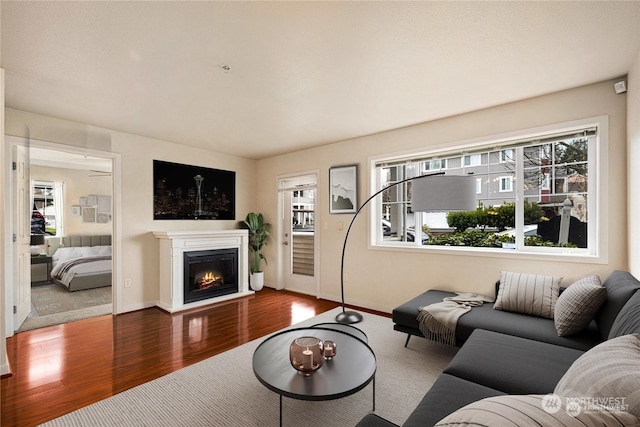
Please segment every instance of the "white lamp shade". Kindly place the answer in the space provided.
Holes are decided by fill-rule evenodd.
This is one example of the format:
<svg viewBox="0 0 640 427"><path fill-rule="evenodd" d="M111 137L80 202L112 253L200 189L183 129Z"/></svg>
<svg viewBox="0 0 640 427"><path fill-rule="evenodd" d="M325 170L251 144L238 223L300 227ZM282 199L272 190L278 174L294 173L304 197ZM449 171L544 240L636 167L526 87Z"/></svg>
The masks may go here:
<svg viewBox="0 0 640 427"><path fill-rule="evenodd" d="M415 212L435 212L466 211L475 210L477 206L476 195L475 180L470 176L440 175L434 176L426 176L412 181L412 210Z"/></svg>

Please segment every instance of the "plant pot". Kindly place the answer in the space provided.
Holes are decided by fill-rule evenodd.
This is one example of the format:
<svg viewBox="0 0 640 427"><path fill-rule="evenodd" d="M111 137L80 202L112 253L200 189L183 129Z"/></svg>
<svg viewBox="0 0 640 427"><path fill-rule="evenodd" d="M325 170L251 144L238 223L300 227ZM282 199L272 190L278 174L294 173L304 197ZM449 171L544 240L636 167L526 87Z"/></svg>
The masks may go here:
<svg viewBox="0 0 640 427"><path fill-rule="evenodd" d="M250 276L250 283L251 289L255 291L259 291L263 288L264 284L264 272L255 272L257 273L252 273Z"/></svg>

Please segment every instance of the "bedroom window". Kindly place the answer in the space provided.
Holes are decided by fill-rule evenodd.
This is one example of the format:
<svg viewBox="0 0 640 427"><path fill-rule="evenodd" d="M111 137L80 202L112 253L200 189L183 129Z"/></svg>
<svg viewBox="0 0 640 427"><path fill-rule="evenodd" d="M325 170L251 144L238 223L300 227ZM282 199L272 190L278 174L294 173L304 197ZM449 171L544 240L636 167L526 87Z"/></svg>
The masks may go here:
<svg viewBox="0 0 640 427"><path fill-rule="evenodd" d="M373 200L372 242L374 246L386 247L401 246L406 248L460 250L485 251L489 250L513 253L547 253L586 256L598 256L598 231L603 229L596 216L599 200L597 190L606 175L604 170L596 171L598 153L606 151L606 133L607 119L603 117L545 128L544 131L531 130L505 137L460 146L448 151L410 153L400 157L375 159L371 161L372 184L371 193L389 187L381 196ZM393 187L395 182L411 177L432 173L436 164L447 164L446 175L473 175L476 181L476 211L467 212L431 213L413 212L411 208L411 181ZM560 234L561 224L570 231Z"/></svg>
<svg viewBox="0 0 640 427"><path fill-rule="evenodd" d="M44 181L34 180L32 184L32 201L31 224L31 234L44 234L52 236L62 236L62 182Z"/></svg>

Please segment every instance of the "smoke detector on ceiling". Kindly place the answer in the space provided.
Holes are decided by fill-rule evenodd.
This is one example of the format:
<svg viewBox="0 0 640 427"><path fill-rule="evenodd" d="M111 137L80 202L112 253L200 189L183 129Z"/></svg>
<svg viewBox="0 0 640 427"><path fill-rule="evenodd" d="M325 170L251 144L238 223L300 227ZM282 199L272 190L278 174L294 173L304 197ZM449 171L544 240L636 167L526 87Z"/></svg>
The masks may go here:
<svg viewBox="0 0 640 427"><path fill-rule="evenodd" d="M626 81L624 80L617 82L614 84L614 88L617 94L621 94L627 92Z"/></svg>

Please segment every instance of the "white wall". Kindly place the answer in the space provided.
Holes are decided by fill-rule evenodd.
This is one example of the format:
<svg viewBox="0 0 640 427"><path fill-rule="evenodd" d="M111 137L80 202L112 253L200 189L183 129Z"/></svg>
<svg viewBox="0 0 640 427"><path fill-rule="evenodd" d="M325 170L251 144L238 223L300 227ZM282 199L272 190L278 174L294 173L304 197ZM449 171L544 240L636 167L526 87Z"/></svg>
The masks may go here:
<svg viewBox="0 0 640 427"><path fill-rule="evenodd" d="M640 279L640 166L640 57L640 51L628 75L628 90L627 94L628 104L627 121L628 119L628 152L627 160L628 176L628 232L629 254L629 271L636 277Z"/></svg>
<svg viewBox="0 0 640 427"><path fill-rule="evenodd" d="M104 176L92 177L95 173L83 170L31 165L31 180L55 181L64 182L64 196L63 205L65 209L64 214L64 229L65 235L112 235L112 226L111 222L105 223L97 223L83 222L82 216L71 216L70 210L72 205L79 205L79 198L85 196L89 195L112 196L112 180L110 176Z"/></svg>
<svg viewBox="0 0 640 427"><path fill-rule="evenodd" d="M120 227L121 233L122 279L131 279L131 288L124 288L121 282L117 284L121 292L122 300L121 313L154 305L159 296L158 283L159 266L158 257L158 242L151 231L229 229L238 228L240 220L245 218L247 212L255 210L256 161L163 141L100 128L7 108L5 134L45 141L119 153L121 158L121 220ZM236 221L188 221L172 220L154 221L153 216L153 159L236 171Z"/></svg>
<svg viewBox="0 0 640 427"><path fill-rule="evenodd" d="M613 269L627 269L626 201L626 96L614 94L613 80L601 83L400 129L262 160L258 162L258 207L275 226L272 236L280 233L277 221L277 196L274 189L277 176L312 169L320 169L317 227L321 250L319 271L321 275L320 297L339 300L340 255L345 229L339 230L340 222L347 226L351 215L328 215L328 170L333 165L360 164L359 187L361 202L369 195L368 158L384 154L452 144L481 137L603 115L609 115L609 188L604 188L614 209L609 209L603 217L608 226L608 264L551 262L539 260L456 255L426 254L385 250L368 250L367 215L358 218L350 235L345 264L345 299L349 302L370 308L386 311L426 290L434 288L491 293L501 270L544 273L564 276L566 285L586 274L599 274L606 277ZM276 245L269 245L265 252L270 261L265 270L267 284L276 282Z"/></svg>

